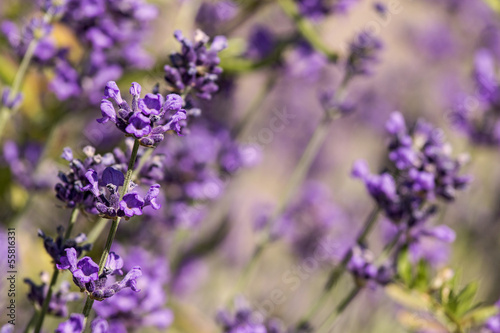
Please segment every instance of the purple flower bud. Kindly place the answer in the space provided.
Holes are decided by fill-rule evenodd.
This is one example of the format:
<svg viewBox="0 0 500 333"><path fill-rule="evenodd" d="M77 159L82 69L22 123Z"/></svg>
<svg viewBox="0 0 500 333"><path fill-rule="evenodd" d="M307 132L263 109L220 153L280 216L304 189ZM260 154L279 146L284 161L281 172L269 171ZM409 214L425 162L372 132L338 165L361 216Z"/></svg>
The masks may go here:
<svg viewBox="0 0 500 333"><path fill-rule="evenodd" d="M399 112L393 112L390 116L389 120L386 123L386 129L389 134L396 135L406 132L406 128L405 121L401 113Z"/></svg>
<svg viewBox="0 0 500 333"><path fill-rule="evenodd" d="M109 81L106 85L104 95L107 98L112 98L119 105L120 105L124 102L121 96L120 91L115 81Z"/></svg>
<svg viewBox="0 0 500 333"><path fill-rule="evenodd" d="M22 104L23 97L21 93L17 93L17 95L10 99L9 96L11 91L10 88L4 88L2 95L2 105L10 109L15 109L20 106L21 102Z"/></svg>
<svg viewBox="0 0 500 333"><path fill-rule="evenodd" d="M178 111L182 109L183 102L182 97L176 94L168 94L166 98L163 108L166 111Z"/></svg>
<svg viewBox="0 0 500 333"><path fill-rule="evenodd" d="M63 148L63 153L61 154L61 158L65 159L66 161L71 162L73 159L73 154L71 148L67 147Z"/></svg>
<svg viewBox="0 0 500 333"><path fill-rule="evenodd" d="M129 91L131 95L136 96L134 97L139 97L141 93L141 87L139 83L133 82Z"/></svg>

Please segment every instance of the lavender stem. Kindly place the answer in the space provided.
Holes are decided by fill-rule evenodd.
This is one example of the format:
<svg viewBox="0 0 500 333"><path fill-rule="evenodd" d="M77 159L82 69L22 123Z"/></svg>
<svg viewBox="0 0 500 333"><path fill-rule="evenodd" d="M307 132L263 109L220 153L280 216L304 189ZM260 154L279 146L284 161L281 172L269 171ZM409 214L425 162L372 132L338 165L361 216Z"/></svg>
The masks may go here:
<svg viewBox="0 0 500 333"><path fill-rule="evenodd" d="M43 325L44 319L53 293L53 289L57 281L59 275L59 271L54 262L54 269L53 273L48 289L47 294L45 297L35 328L34 333L39 333ZM79 213L79 208L75 207L72 211L71 215L66 232L64 236L63 242L70 237L73 227L78 217Z"/></svg>
<svg viewBox="0 0 500 333"><path fill-rule="evenodd" d="M287 16L289 16L294 22L298 30L302 37L308 41L311 46L319 52L324 54L331 62L336 62L338 58L338 54L332 51L322 42L314 28L310 22L304 17L300 13L295 2L292 0L278 0L278 3Z"/></svg>
<svg viewBox="0 0 500 333"><path fill-rule="evenodd" d="M9 92L7 100L11 100L16 97L20 90L26 74L30 64L39 41L37 38L33 38L28 45L26 52L17 71L13 82L12 87ZM0 110L0 139L3 135L4 129L7 121L9 117L13 115L17 110L17 109L10 110L7 106L3 105ZM48 10L43 17L43 20L46 24L52 20L53 16L52 10Z"/></svg>
<svg viewBox="0 0 500 333"><path fill-rule="evenodd" d="M103 252L100 259L99 266L99 277L104 270L106 262L108 258L112 244L114 240L121 219L122 218L118 217L112 220L112 224L109 232ZM120 197L121 201L127 192L131 181L139 147L139 140L135 139L134 144L128 166L128 168ZM93 305L94 301L90 296L88 296L82 312L84 316L84 325L86 325L88 318Z"/></svg>

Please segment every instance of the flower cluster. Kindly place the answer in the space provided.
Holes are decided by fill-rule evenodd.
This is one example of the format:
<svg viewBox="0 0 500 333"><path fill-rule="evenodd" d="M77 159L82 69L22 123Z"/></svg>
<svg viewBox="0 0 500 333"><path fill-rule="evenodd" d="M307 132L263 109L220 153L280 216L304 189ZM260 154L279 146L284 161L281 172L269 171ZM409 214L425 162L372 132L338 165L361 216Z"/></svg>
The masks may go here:
<svg viewBox="0 0 500 333"><path fill-rule="evenodd" d="M142 209L150 205L154 209L159 209L160 205L156 201L159 191L160 185L155 184L150 187L144 198L138 192L128 192L122 196L120 195L119 188L124 185L124 176L122 172L117 170L112 167L107 167L100 176L94 169L89 169L85 175L89 184L84 187L83 190L90 191L96 199L95 206L100 215L112 219L118 217L124 217L129 218L135 215L142 215Z"/></svg>
<svg viewBox="0 0 500 333"><path fill-rule="evenodd" d="M39 17L35 17L21 30L15 23L7 20L2 23L0 27L0 31L5 35L10 45L19 57L23 57L27 50L29 44L34 40L38 41L34 50L33 57L35 61L41 64L45 64L51 61L58 51L55 45L55 41L50 36L53 27L45 20Z"/></svg>
<svg viewBox="0 0 500 333"><path fill-rule="evenodd" d="M474 79L476 87L476 94L472 98L468 96L462 99L453 107L452 120L455 126L465 133L473 143L489 146L500 146L500 82L495 76L495 61L493 55L489 51L482 49L477 52L475 57L474 72ZM470 103L474 101L477 103Z"/></svg>
<svg viewBox="0 0 500 333"><path fill-rule="evenodd" d="M399 248L408 247L411 262L415 264L422 260L434 267L439 267L448 262L450 250L450 246L454 241L456 237L455 233L452 229L445 225L429 226L422 224L414 226L405 232L400 232L406 228L398 226L386 220L383 226L383 237L386 242L392 242L399 234L398 245Z"/></svg>
<svg viewBox="0 0 500 333"><path fill-rule="evenodd" d="M372 253L367 249L359 247L354 247L352 250L352 255L347 265L347 268L354 278L358 285L362 286L369 282L370 283L374 283L384 285L388 284L392 279L394 275L394 271L390 265L382 265L378 267L374 264L375 259Z"/></svg>
<svg viewBox="0 0 500 333"><path fill-rule="evenodd" d="M372 33L367 31L361 31L349 45L349 52L346 65L346 77L351 78L360 75L366 75L371 73L370 66L372 63L377 61L377 56L383 45L381 41Z"/></svg>
<svg viewBox="0 0 500 333"><path fill-rule="evenodd" d="M48 236L41 230L38 231L38 235L44 240L44 247L47 252L53 259L56 264L60 264L61 257L66 255L66 250L70 248L74 249L78 258L85 251L90 251L92 245L90 244L80 245L87 239L85 234L81 233L73 238L66 239L64 233L64 229L61 225L57 229L58 237L54 240L52 237Z"/></svg>
<svg viewBox="0 0 500 333"><path fill-rule="evenodd" d="M216 318L218 323L222 328L222 332L227 333L247 332L278 333L285 332L285 330L282 326L281 322L276 319L268 319L262 318L262 315L255 312L250 308L244 299L239 298L235 300L235 312L232 314L226 310L219 311Z"/></svg>
<svg viewBox="0 0 500 333"><path fill-rule="evenodd" d="M101 301L114 295L125 288L129 288L136 292L141 291L137 287L137 283L136 279L142 275L140 266L134 266L125 276L122 280L106 286L109 276L118 275L123 275L122 266L123 268L123 260L113 252L110 253L106 262L104 270L99 276L99 266L89 257L84 257L78 261L76 250L72 248L66 250L66 256L60 258L61 264L57 264L57 269L68 269L72 273L74 283L79 287L81 292L85 292L93 299Z"/></svg>
<svg viewBox="0 0 500 333"><path fill-rule="evenodd" d="M319 250L326 251L325 257L329 260L338 259L342 257L354 240L354 234L350 231L349 220L344 212L333 203L332 197L330 191L322 183L310 182L305 184L300 194L298 199L291 203L271 228L271 233L273 238L283 237L289 241L295 254L300 258L303 259L316 255ZM269 218L264 219L269 223Z"/></svg>
<svg viewBox="0 0 500 333"><path fill-rule="evenodd" d="M169 280L169 268L164 258L156 256L140 247L134 246L129 249L127 254L124 258L124 270L130 270L136 265L141 265L142 276L137 282L137 287L141 289L142 293L137 293L130 289L126 289L112 297L95 304L95 310L98 316L108 321L111 332L130 332L142 327L153 326L164 330L173 322L173 313L168 309L164 308L166 301L165 287Z"/></svg>
<svg viewBox="0 0 500 333"><path fill-rule="evenodd" d="M64 280L61 284L59 289L53 294L48 306L47 313L59 317L67 317L68 313L67 302L71 302L80 299L80 294L78 293L70 292L70 283ZM30 288L28 295L28 299L39 307L42 307L48 291L48 285L50 278L47 273L42 273L41 277L42 281L42 284L38 285L28 278L23 281L28 284Z"/></svg>
<svg viewBox="0 0 500 333"><path fill-rule="evenodd" d="M73 208L80 206L88 212L94 214L98 214L96 207L97 198L90 192L85 190L90 183L86 176L88 170L93 169L97 174L102 174L105 168L112 166L118 167L116 158L112 153L108 153L102 156L95 153L95 148L91 146L86 146L83 150L86 157L83 161L74 157L71 149L67 147L63 150L62 158L70 162L70 171L66 173L60 171L58 176L61 182L57 183L55 187L56 197L61 201L65 203L66 207Z"/></svg>
<svg viewBox="0 0 500 333"><path fill-rule="evenodd" d="M207 45L209 41L209 37L201 30L197 30L193 42L183 36L181 31L177 30L174 35L177 40L182 44L181 52L171 54L170 57L171 64L164 67L165 71L165 78L169 86L171 91L184 95L191 91L193 91L197 97L204 99L211 99L213 93L217 92L219 88L216 82L222 72L222 68L218 66L220 62L218 53L227 47L227 41L225 37L221 36L215 36L209 48Z"/></svg>
<svg viewBox="0 0 500 333"><path fill-rule="evenodd" d="M442 131L425 122L420 120L410 132L407 128L403 116L397 112L392 114L389 120L386 124L386 128L391 137L388 148L389 158L393 163L395 168L394 173L384 172L378 175L371 174L365 161L357 161L353 169L353 176L363 180L368 191L391 221L412 226L424 221L431 215L436 212L436 206L432 203L437 199L452 201L455 197L456 191L464 189L470 181L471 177L459 175L460 171L466 160L464 156L454 159L451 155L451 148L444 140Z"/></svg>
<svg viewBox="0 0 500 333"><path fill-rule="evenodd" d="M115 82L111 81L107 83L104 94L106 98L101 101L101 107L102 118L96 120L100 123L105 123L111 121L123 132L128 136L132 136L139 140L140 144L147 147L154 147L164 139L164 133L171 130L181 135L183 126L187 117L186 112L182 107L182 99L179 95L173 94L168 94L165 100L162 95L148 93L144 98L140 98L141 86L137 83L133 82L129 91L133 98L130 106L127 102L122 99L120 91ZM117 112L109 98L113 99L119 108Z"/></svg>
<svg viewBox="0 0 500 333"><path fill-rule="evenodd" d="M59 99L63 100L81 95L82 91L89 97L91 103L97 103L100 99L102 90L108 79L119 79L122 75L125 68L148 68L154 62L141 45L149 26L149 22L158 16L158 9L142 0L129 1L125 0L105 0L89 1L68 0L63 2L64 6L60 6L54 1L44 1L41 8L51 15L59 18L62 24L70 30L78 39L84 48L90 52L75 64L70 55L70 48L66 46L59 46L50 34L52 27L45 19L35 18L28 25L23 33L11 22L7 21L2 24L1 30L7 37L10 44L20 56L24 55L30 41L34 38L38 40L34 54L35 61L54 70L54 75L49 85Z"/></svg>
<svg viewBox="0 0 500 333"><path fill-rule="evenodd" d="M61 19L62 23L68 26L80 40L85 48L91 51L84 61L83 70L78 77L68 75L68 71L56 69L56 83L51 86L61 98L79 95L79 89L84 90L89 96L92 102L98 102L103 88L108 80L120 78L125 67L140 68L146 68L152 65L152 60L142 46L143 39L149 28L149 22L157 17L158 9L142 0L129 1L123 0L100 0L89 2L83 2L76 0L68 0L66 5L67 9ZM61 57L59 65L61 69L74 67L66 57Z"/></svg>

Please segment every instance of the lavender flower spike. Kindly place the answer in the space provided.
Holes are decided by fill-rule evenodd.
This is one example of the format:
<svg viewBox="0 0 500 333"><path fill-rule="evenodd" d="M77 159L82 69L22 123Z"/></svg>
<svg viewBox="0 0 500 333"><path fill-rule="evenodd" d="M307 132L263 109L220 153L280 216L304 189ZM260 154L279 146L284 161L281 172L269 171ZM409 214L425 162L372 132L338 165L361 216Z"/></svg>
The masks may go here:
<svg viewBox="0 0 500 333"><path fill-rule="evenodd" d="M222 72L222 68L218 66L220 62L218 54L227 47L227 41L225 37L221 36L215 36L210 47L208 47L209 38L202 30L197 30L193 41L189 40L182 35L181 31L177 30L174 34L175 38L181 43L182 47L181 51L170 55L171 64L164 67L165 71L165 79L170 86L171 90L179 94L184 94L193 89L197 97L204 99L211 99L213 93L217 92L219 88L217 84L219 77Z"/></svg>
<svg viewBox="0 0 500 333"><path fill-rule="evenodd" d="M69 269L73 276L74 283L80 288L81 292L85 292L93 299L101 301L114 295L125 288L129 288L134 291L138 292L136 279L142 275L141 268L138 266L133 267L125 276L122 280L106 285L109 276L122 275L123 260L113 252L110 253L102 275L98 275L99 267L91 258L87 257L77 260L75 249L66 249L66 256L61 258L61 264L56 265L58 269Z"/></svg>
<svg viewBox="0 0 500 333"><path fill-rule="evenodd" d="M174 94L167 95L166 102L162 95L158 94L148 94L143 98L139 98L142 88L138 83L133 82L129 91L132 96L131 105L124 101L118 87L114 81L109 81L106 86L104 95L107 99L103 99L100 106L102 117L96 120L100 123L112 122L127 136L132 136L139 140L140 144L146 147L154 147L164 139L164 133L168 131L173 131L180 135L185 124L187 117L186 111L182 108L182 98ZM108 99L112 99L118 107L118 112L112 102Z"/></svg>

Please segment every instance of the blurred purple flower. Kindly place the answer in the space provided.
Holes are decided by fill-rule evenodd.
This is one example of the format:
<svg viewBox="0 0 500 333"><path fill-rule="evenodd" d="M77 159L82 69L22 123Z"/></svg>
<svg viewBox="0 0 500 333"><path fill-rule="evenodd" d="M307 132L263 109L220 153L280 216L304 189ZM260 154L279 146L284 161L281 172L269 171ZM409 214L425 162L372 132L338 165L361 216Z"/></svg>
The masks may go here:
<svg viewBox="0 0 500 333"><path fill-rule="evenodd" d="M173 312L165 307L167 299L165 291L165 286L170 280L168 264L164 257L156 256L140 247L135 246L128 249L127 254L124 258L124 270L130 270L136 265L141 265L142 273L141 277L137 282L137 287L142 290L141 293L137 293L130 289L126 289L112 297L95 304L94 308L98 316L107 320L111 326L120 332L127 332L144 327L155 327L159 329L167 329L173 321ZM120 246L120 252L124 251Z"/></svg>
<svg viewBox="0 0 500 333"><path fill-rule="evenodd" d="M218 53L227 47L227 41L225 37L221 36L215 36L209 48L207 45L210 39L204 32L198 29L195 33L194 41L190 41L182 35L181 31L177 30L174 34L175 38L181 43L182 48L180 53L174 53L170 55L170 64L165 66L165 78L171 91L183 95L193 91L197 97L208 100L212 98L212 94L218 91L217 81L222 72L222 68L218 66L220 62Z"/></svg>

